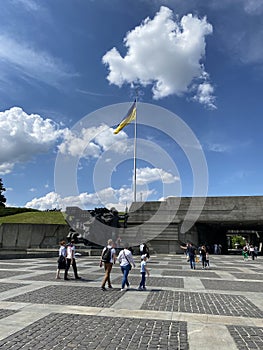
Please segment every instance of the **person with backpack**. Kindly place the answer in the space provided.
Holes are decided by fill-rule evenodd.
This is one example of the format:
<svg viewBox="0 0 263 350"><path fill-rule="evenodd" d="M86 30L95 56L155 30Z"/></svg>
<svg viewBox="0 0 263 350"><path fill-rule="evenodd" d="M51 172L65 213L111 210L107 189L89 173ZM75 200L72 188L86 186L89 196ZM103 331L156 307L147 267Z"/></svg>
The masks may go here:
<svg viewBox="0 0 263 350"><path fill-rule="evenodd" d="M107 246L103 248L101 256L100 265L100 267L102 267L104 263L104 267L105 273L102 283L101 288L103 291L106 291L106 287L105 286L107 282L108 284L108 288L112 288L111 282L110 279L110 275L113 265L114 263L115 265L116 257L116 252L113 246L113 240L111 239L109 239L107 243Z"/></svg>

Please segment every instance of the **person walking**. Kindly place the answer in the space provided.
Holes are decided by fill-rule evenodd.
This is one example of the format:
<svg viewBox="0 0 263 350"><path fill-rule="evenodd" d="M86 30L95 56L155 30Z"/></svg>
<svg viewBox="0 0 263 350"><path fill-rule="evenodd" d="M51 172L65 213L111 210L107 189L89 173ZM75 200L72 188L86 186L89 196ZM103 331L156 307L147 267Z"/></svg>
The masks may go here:
<svg viewBox="0 0 263 350"><path fill-rule="evenodd" d="M65 274L64 275L64 280L69 280L68 276L68 272L71 264L74 272L75 279L80 279L82 278L78 276L77 266L76 264L75 253L76 249L74 243L75 245L75 241L73 240L72 239L69 245L68 243L67 249Z"/></svg>
<svg viewBox="0 0 263 350"><path fill-rule="evenodd" d="M147 243L141 243L139 249L140 249L140 253L141 255L145 255L145 253L148 259L150 258L149 249L147 245L145 244Z"/></svg>
<svg viewBox="0 0 263 350"><path fill-rule="evenodd" d="M252 260L255 260L255 247L251 244L249 247L249 252Z"/></svg>
<svg viewBox="0 0 263 350"><path fill-rule="evenodd" d="M202 262L202 269L205 269L206 265L206 248L203 244L203 246L201 246L200 253L200 258L202 259L200 259Z"/></svg>
<svg viewBox="0 0 263 350"><path fill-rule="evenodd" d="M127 286L127 289L130 289L130 285L128 280L128 276L132 266L135 267L135 264L132 253L131 252L128 248L129 248L129 244L125 244L123 250L121 250L117 258L118 262L119 261L121 269L123 276L122 280L121 291L125 291L125 286Z"/></svg>
<svg viewBox="0 0 263 350"><path fill-rule="evenodd" d="M196 267L195 258L196 254L196 250L194 246L193 247L192 243L189 243L187 249L187 253L189 257L190 267L191 269L195 269Z"/></svg>
<svg viewBox="0 0 263 350"><path fill-rule="evenodd" d="M106 291L105 285L108 283L108 288L112 288L110 277L111 269L112 271L113 264L115 264L116 258L116 252L113 246L113 240L111 239L109 239L107 243L107 246L103 248L101 256L100 265L100 267L102 267L104 263L104 266L105 273L104 277L102 281L101 289L104 291Z"/></svg>
<svg viewBox="0 0 263 350"><path fill-rule="evenodd" d="M209 254L207 249L206 254L206 267L209 268L210 268L209 258Z"/></svg>
<svg viewBox="0 0 263 350"><path fill-rule="evenodd" d="M56 279L60 279L60 271L61 269L65 270L66 266L66 243L63 239L60 243L59 254L58 261L58 265L56 275Z"/></svg>
<svg viewBox="0 0 263 350"><path fill-rule="evenodd" d="M246 261L248 260L248 247L249 246L245 245L242 250L242 254L245 262Z"/></svg>
<svg viewBox="0 0 263 350"><path fill-rule="evenodd" d="M139 285L138 290L146 290L146 285L145 287L146 281L146 272L148 276L150 275L149 271L146 265L147 265L147 255L145 254L141 256L141 267L140 271L141 275L141 280Z"/></svg>

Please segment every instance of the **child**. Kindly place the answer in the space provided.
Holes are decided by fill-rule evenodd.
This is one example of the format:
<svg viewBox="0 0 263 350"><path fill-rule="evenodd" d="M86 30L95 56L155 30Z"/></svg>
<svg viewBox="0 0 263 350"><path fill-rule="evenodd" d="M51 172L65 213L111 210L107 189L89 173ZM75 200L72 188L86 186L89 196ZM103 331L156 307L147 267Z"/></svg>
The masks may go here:
<svg viewBox="0 0 263 350"><path fill-rule="evenodd" d="M210 267L209 262L209 254L210 253L206 252L206 267L210 268L208 267Z"/></svg>
<svg viewBox="0 0 263 350"><path fill-rule="evenodd" d="M141 275L141 280L140 284L138 288L138 290L146 290L145 284L146 280L146 272L148 276L150 275L149 272L148 268L146 266L147 254L143 254L141 257L141 271L140 269Z"/></svg>

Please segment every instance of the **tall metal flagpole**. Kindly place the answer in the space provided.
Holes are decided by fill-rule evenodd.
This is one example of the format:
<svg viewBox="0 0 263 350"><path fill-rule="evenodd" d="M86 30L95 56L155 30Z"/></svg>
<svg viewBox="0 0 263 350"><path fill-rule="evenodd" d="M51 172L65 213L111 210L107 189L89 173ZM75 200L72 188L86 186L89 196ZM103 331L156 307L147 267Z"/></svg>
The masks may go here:
<svg viewBox="0 0 263 350"><path fill-rule="evenodd" d="M136 182L137 180L136 169L137 147L137 140L136 142L137 136L137 95L135 101L135 103L136 113L134 125L134 179L133 184L134 198L134 202L136 202Z"/></svg>

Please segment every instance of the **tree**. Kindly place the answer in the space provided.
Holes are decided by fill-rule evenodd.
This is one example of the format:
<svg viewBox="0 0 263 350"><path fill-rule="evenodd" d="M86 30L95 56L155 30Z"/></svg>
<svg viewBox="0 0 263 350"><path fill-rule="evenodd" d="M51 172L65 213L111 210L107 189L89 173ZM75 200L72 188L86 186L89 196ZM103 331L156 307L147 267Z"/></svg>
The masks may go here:
<svg viewBox="0 0 263 350"><path fill-rule="evenodd" d="M2 192L6 191L6 190L3 185L2 179L0 177L0 207L5 207L6 199L4 195L3 196Z"/></svg>
<svg viewBox="0 0 263 350"><path fill-rule="evenodd" d="M236 236L232 236L231 239L232 247L235 248L239 248L243 247L246 243L246 242L245 238L239 235L234 235Z"/></svg>

